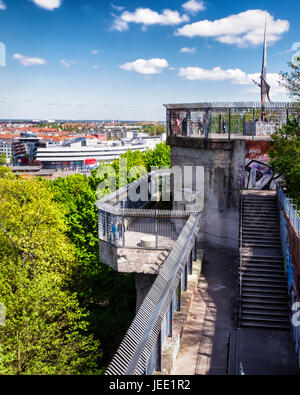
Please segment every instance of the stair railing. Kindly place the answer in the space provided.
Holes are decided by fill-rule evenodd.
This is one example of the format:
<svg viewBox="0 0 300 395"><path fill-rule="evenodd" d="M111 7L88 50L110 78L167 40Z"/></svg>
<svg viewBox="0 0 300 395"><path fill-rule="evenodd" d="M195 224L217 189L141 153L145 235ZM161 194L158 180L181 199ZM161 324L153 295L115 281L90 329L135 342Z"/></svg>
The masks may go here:
<svg viewBox="0 0 300 395"><path fill-rule="evenodd" d="M240 205L239 226L239 290L238 303L239 301L238 309L239 307L238 316L238 325L239 329L241 326L241 322L242 304L242 271L243 259L242 255L243 241L243 233L242 235L243 227L243 222L242 218L243 214L243 188L241 185L240 194Z"/></svg>

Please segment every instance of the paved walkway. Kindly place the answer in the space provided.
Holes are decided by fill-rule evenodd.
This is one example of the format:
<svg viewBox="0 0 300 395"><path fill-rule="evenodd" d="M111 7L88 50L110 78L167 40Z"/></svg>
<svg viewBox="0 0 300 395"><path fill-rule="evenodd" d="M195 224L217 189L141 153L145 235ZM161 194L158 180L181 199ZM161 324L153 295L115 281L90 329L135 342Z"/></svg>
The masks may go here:
<svg viewBox="0 0 300 395"><path fill-rule="evenodd" d="M235 276L233 272L238 264L237 259L228 250L222 249L207 249L205 253L205 264L203 272L203 276L199 281L198 288L195 294L193 304L192 304L186 329L184 332L174 373L176 375L206 375L227 374L227 369L228 344L231 331L235 329L235 322L233 318L233 313L236 299Z"/></svg>
<svg viewBox="0 0 300 395"><path fill-rule="evenodd" d="M250 375L299 375L300 371L298 368L298 364L293 341L289 330L284 330L251 328L243 328L238 330L237 359L237 374Z"/></svg>
<svg viewBox="0 0 300 395"><path fill-rule="evenodd" d="M190 311L188 321L183 336L173 375L228 375L229 341L231 334L236 334L236 311L237 289L236 278L238 267L238 260L227 249L207 249L205 253L205 263L203 273L198 285ZM260 375L295 375L300 373L297 367L297 360L294 350L293 342L289 331L266 329L253 329L243 328L238 331L238 343L233 345L238 348L229 354L235 359L230 363L236 366L235 372L229 374Z"/></svg>

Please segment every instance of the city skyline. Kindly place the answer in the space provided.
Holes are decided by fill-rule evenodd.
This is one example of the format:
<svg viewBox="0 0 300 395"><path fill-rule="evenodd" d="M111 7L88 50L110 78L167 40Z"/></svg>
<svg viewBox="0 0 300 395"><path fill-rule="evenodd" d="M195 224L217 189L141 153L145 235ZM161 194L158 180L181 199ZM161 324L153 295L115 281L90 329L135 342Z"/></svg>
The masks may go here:
<svg viewBox="0 0 300 395"><path fill-rule="evenodd" d="M259 101L259 88L251 81L259 79L261 64L265 14L268 19L267 35L268 43L268 82L271 86L271 99L275 101L289 100L286 94L277 82L279 72L287 70L287 64L300 50L299 35L300 31L299 16L300 6L289 0L282 4L265 1L263 7L259 1L244 1L242 5L228 0L226 6L219 0L209 2L192 0L170 1L149 1L27 0L0 0L0 42L6 47L6 67L0 67L0 119L66 119L86 120L90 119L151 120L164 121L165 113L163 104L174 102L239 101Z"/></svg>

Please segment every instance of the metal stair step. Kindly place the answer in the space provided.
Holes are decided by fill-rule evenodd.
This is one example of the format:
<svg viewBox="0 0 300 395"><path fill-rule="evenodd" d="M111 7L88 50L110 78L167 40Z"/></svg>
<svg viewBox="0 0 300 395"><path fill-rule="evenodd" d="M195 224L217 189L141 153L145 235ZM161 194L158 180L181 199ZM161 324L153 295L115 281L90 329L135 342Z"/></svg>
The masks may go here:
<svg viewBox="0 0 300 395"><path fill-rule="evenodd" d="M250 256L246 257L242 257L242 262L245 263L255 263L259 265L260 264L268 264L276 266L280 266L284 267L284 262L282 261L276 260L272 260L264 259L266 260L261 259L257 259L253 258Z"/></svg>
<svg viewBox="0 0 300 395"><path fill-rule="evenodd" d="M257 239L247 238L247 242L249 243L250 242L254 242L260 244L262 243L263 244L266 242L262 239ZM276 241L276 239L273 243L273 244L277 244L276 245L280 243L280 240Z"/></svg>
<svg viewBox="0 0 300 395"><path fill-rule="evenodd" d="M263 228L264 229L249 229L243 228L242 232L243 236L245 234L256 236L258 237L261 235L266 235L271 236L271 235L279 238L279 231L277 230L271 229L271 230Z"/></svg>
<svg viewBox="0 0 300 395"><path fill-rule="evenodd" d="M256 290L252 289L242 288L242 297L244 294L244 296L263 299L264 298L268 299L270 298L274 299L287 300L288 302L288 297L286 292L278 291L267 292L263 292L263 290Z"/></svg>
<svg viewBox="0 0 300 395"><path fill-rule="evenodd" d="M266 261L273 261L284 262L284 260L282 256L278 256L262 255L254 255L250 254L242 253L242 257L250 258L252 259Z"/></svg>
<svg viewBox="0 0 300 395"><path fill-rule="evenodd" d="M263 283L279 284L283 284L286 285L286 281L285 278L279 277L276 278L272 277L264 276L263 278L259 276L255 276L251 275L243 274L242 279L242 281L247 281Z"/></svg>
<svg viewBox="0 0 300 395"><path fill-rule="evenodd" d="M250 266L243 266L242 269L243 270L247 272L248 271L269 275L270 274L276 274L279 276L285 276L285 271L279 267L273 267L265 266L267 267L262 267L259 265L254 265Z"/></svg>
<svg viewBox="0 0 300 395"><path fill-rule="evenodd" d="M279 314L277 317L279 318L276 318L276 314L272 313L268 314L266 313L258 312L258 313L254 311L253 313L242 311L242 319L244 317L248 319L252 319L262 321L267 321L288 322L289 324L289 315L287 314ZM250 316L251 314L251 318Z"/></svg>
<svg viewBox="0 0 300 395"><path fill-rule="evenodd" d="M268 295L264 295L263 297L256 297L252 295L250 297L246 295L242 296L241 303L254 303L258 305L265 306L288 306L288 298L278 298L268 297Z"/></svg>
<svg viewBox="0 0 300 395"><path fill-rule="evenodd" d="M248 242L243 242L243 245L246 249L248 246L253 247L257 247L274 248L280 248L281 245L278 243L279 244L273 243L267 243L269 244L263 243L252 242L246 241Z"/></svg>
<svg viewBox="0 0 300 395"><path fill-rule="evenodd" d="M277 221L254 221L256 220L247 221L243 220L242 225L242 229L245 230L251 230L249 229L255 230L259 232L260 229L265 230L274 230L277 228L278 232L279 230L279 221L275 220Z"/></svg>
<svg viewBox="0 0 300 395"><path fill-rule="evenodd" d="M263 322L254 322L246 320L242 320L241 325L241 326L246 327L257 327L266 328L283 329L290 329L290 324L271 323Z"/></svg>
<svg viewBox="0 0 300 395"><path fill-rule="evenodd" d="M250 211L246 210L248 211L243 211L242 215L242 219L246 221L253 220L268 219L268 218L276 220L278 219L278 214L274 212L271 212L263 214L259 212L255 211L255 212Z"/></svg>
<svg viewBox="0 0 300 395"><path fill-rule="evenodd" d="M283 318L287 320L289 320L289 315L288 311L280 311L276 312L275 310L271 311L266 311L249 309L243 308L242 311L242 316L245 315L253 315L271 317L276 317Z"/></svg>
<svg viewBox="0 0 300 395"><path fill-rule="evenodd" d="M243 270L243 268L241 268L243 279L246 278L257 279L258 281L266 279L264 280L269 281L275 281L285 282L286 284L286 279L285 274L284 272L279 274L275 274L271 272L267 273L258 273L254 270L250 269L251 270Z"/></svg>
<svg viewBox="0 0 300 395"><path fill-rule="evenodd" d="M286 312L288 315L288 305L284 306L286 305L267 304L263 304L259 302L258 303L244 302L242 300L242 308L245 309L254 309L258 311L270 311L281 312L279 311Z"/></svg>
<svg viewBox="0 0 300 395"><path fill-rule="evenodd" d="M263 223L260 226L259 230L269 230L269 229L273 230L278 229L276 230L280 231L280 226L278 221L277 225L273 225L273 226ZM258 230L256 225L252 224L253 223L247 224L246 225L243 221L243 229L251 230L256 231Z"/></svg>
<svg viewBox="0 0 300 395"><path fill-rule="evenodd" d="M289 324L289 318L279 318L265 317L258 315L257 315L254 317L243 317L243 314L242 316L242 320L244 319L248 320L259 321L266 322L270 322L275 323L273 322L281 323L285 323Z"/></svg>
<svg viewBox="0 0 300 395"><path fill-rule="evenodd" d="M269 241L273 242L272 241L277 243L281 242L281 239L277 237L274 237L266 235L257 236L257 237L253 235L244 235L244 233L242 237L243 241L251 240L250 241L266 242Z"/></svg>
<svg viewBox="0 0 300 395"><path fill-rule="evenodd" d="M280 290L287 290L287 285L285 284L275 284L272 282L271 284L259 282L256 279L255 281L253 280L242 279L242 289L255 288L259 289L262 288L263 288L263 292L268 292L268 291L272 292L276 292Z"/></svg>

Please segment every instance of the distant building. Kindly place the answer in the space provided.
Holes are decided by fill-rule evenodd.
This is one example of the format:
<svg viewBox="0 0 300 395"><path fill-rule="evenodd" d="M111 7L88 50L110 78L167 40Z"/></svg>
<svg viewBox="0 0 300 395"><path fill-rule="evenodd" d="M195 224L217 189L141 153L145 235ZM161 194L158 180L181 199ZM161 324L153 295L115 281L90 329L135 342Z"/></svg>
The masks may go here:
<svg viewBox="0 0 300 395"><path fill-rule="evenodd" d="M39 146L36 155L36 159L42 164L43 168L50 169L55 169L79 171L89 170L94 167L95 167L101 162L111 162L115 159L119 159L120 155L125 153L129 150L134 151L144 151L150 148L154 148L156 144L162 142L160 137L143 140L145 139L125 141L127 140L117 141L102 142L97 139L90 139L82 137L78 137L55 144L48 141L42 141Z"/></svg>
<svg viewBox="0 0 300 395"><path fill-rule="evenodd" d="M13 163L17 165L26 164L30 161L35 159L40 139L36 133L30 132L21 132L19 138L15 139L12 145L12 149Z"/></svg>
<svg viewBox="0 0 300 395"><path fill-rule="evenodd" d="M0 156L3 153L5 153L7 160L7 162L9 162L12 155L12 139L8 139L10 140L0 140Z"/></svg>

